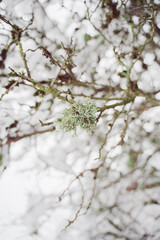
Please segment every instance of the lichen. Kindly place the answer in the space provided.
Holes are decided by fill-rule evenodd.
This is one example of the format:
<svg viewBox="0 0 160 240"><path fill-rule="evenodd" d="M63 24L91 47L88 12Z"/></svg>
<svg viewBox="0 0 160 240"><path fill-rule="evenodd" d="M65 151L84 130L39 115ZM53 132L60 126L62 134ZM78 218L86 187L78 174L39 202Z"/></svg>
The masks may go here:
<svg viewBox="0 0 160 240"><path fill-rule="evenodd" d="M88 132L92 132L95 127L97 122L96 119L96 113L98 110L98 109L95 104L91 99L87 99L83 101L85 102L77 102L71 103L69 108L64 109L64 110L57 119L55 123L60 129L66 132L73 131L76 136L76 131L78 126L82 129L87 131Z"/></svg>

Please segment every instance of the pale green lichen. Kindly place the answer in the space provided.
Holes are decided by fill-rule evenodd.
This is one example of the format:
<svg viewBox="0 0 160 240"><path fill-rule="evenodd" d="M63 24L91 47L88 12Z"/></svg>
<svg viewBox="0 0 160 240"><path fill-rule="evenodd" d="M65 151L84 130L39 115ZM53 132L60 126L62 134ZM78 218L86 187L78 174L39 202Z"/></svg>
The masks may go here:
<svg viewBox="0 0 160 240"><path fill-rule="evenodd" d="M85 130L88 132L92 132L95 127L97 122L96 119L96 113L98 110L98 109L95 104L91 99L85 99L83 103L79 102L75 102L71 104L70 103L70 107L65 109L64 110L59 118L57 118L56 122L55 122L58 127L65 132L74 131L75 136L76 134L76 130L78 126L84 130Z"/></svg>

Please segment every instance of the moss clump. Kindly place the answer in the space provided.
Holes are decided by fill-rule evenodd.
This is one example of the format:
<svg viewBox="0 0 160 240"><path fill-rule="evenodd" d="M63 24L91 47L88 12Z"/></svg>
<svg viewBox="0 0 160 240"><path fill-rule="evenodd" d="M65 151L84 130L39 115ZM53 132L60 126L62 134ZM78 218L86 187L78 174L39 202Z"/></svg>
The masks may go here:
<svg viewBox="0 0 160 240"><path fill-rule="evenodd" d="M66 132L73 131L75 131L74 132L76 136L76 130L78 126L87 131L88 132L92 132L97 123L96 120L96 113L98 110L98 109L95 104L91 99L86 99L83 103L79 102L75 102L71 104L69 108L67 108L62 112L60 117L56 119L56 125L62 130Z"/></svg>

